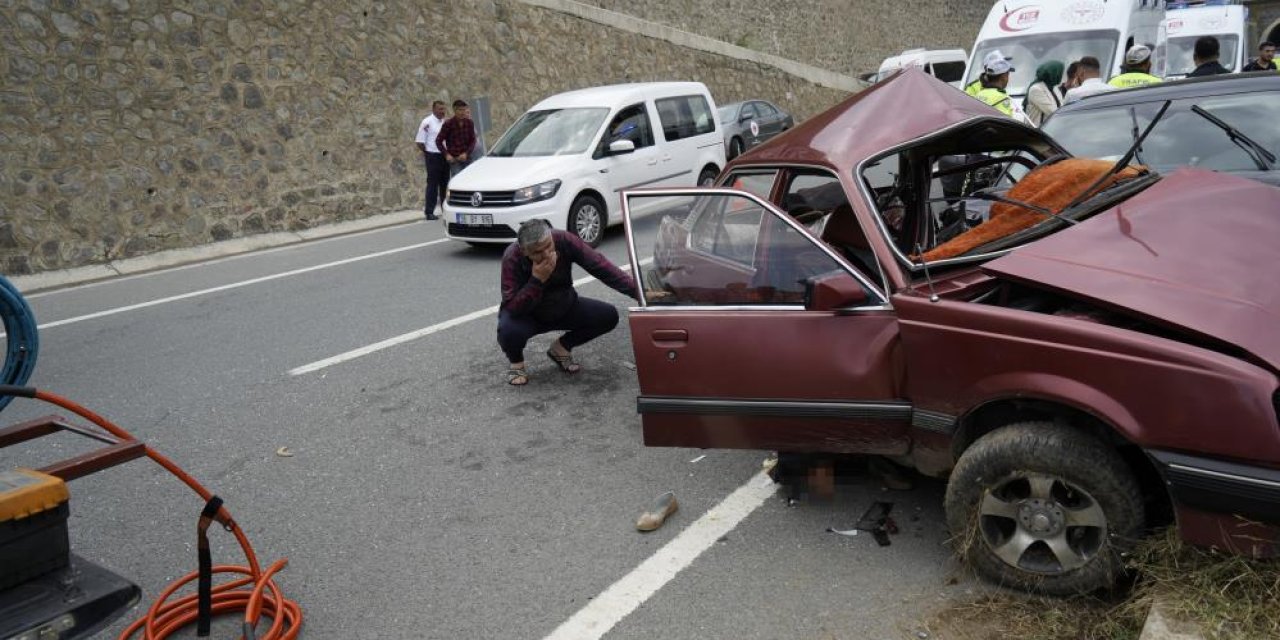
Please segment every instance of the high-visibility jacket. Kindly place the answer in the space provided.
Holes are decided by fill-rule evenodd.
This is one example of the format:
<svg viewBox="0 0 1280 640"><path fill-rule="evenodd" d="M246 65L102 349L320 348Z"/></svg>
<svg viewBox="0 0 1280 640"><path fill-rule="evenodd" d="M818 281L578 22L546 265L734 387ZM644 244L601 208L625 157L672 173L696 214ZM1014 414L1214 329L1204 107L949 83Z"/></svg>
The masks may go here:
<svg viewBox="0 0 1280 640"><path fill-rule="evenodd" d="M978 93L982 90L982 85L981 80L976 80L971 83L965 87L964 91L971 96L976 97Z"/></svg>
<svg viewBox="0 0 1280 640"><path fill-rule="evenodd" d="M997 88L983 88L974 97L983 102L997 109L1006 115L1013 116L1013 110L1010 98L1005 92Z"/></svg>
<svg viewBox="0 0 1280 640"><path fill-rule="evenodd" d="M1128 88L1144 86L1152 84L1161 83L1162 79L1147 73L1137 72L1129 72L1113 77L1108 83L1110 86L1123 89Z"/></svg>

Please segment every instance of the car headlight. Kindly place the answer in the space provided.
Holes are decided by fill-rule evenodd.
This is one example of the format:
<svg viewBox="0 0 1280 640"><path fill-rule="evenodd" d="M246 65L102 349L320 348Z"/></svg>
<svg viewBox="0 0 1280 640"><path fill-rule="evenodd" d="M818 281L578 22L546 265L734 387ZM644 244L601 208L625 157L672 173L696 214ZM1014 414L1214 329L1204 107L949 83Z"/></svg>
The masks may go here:
<svg viewBox="0 0 1280 640"><path fill-rule="evenodd" d="M531 186L522 188L515 191L513 195L513 204L520 204L548 199L554 197L561 183L560 179L555 179Z"/></svg>

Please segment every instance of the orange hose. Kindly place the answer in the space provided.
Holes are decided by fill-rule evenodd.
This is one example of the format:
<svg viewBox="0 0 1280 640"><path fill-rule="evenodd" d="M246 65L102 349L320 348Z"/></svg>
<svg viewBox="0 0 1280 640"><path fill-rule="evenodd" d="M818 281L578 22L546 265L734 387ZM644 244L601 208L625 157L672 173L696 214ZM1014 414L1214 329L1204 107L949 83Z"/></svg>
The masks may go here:
<svg viewBox="0 0 1280 640"><path fill-rule="evenodd" d="M302 624L302 610L296 602L286 599L272 577L287 565L287 559L279 559L263 572L253 549L245 534L223 506L214 518L235 536L245 555L249 566L219 565L212 567L212 574L238 574L242 577L214 586L212 592L212 614L216 616L242 611L245 631L262 640L291 640L298 635ZM119 640L129 640L142 628L146 640L161 640L196 621L198 616L197 596L191 593L169 603L169 598L184 586L199 578L196 570L171 583L152 604L146 615L136 620L119 635ZM36 390L35 397L73 412L100 427L123 441L137 441L132 435L101 416L70 400L48 392ZM175 476L207 502L214 495L169 459L148 446L143 446L146 455ZM273 620L269 629L262 636L252 632L263 615Z"/></svg>

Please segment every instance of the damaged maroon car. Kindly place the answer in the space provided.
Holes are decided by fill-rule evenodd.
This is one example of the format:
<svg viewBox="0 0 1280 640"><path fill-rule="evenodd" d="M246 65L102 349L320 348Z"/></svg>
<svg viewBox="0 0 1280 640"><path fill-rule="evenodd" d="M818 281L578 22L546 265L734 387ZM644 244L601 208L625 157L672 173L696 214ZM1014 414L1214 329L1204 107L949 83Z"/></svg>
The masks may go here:
<svg viewBox="0 0 1280 640"><path fill-rule="evenodd" d="M1162 176L1138 166L1071 157L1052 140L919 71L906 71L851 98L729 164L714 188L625 192L629 256L644 280L642 301L630 314L645 444L651 446L756 449L803 453L883 455L948 482L945 507L960 554L991 580L1048 593L1075 593L1109 586L1122 568L1121 553L1151 527L1174 517L1184 540L1259 556L1280 554L1280 281L1280 189L1246 179L1188 168Z"/></svg>

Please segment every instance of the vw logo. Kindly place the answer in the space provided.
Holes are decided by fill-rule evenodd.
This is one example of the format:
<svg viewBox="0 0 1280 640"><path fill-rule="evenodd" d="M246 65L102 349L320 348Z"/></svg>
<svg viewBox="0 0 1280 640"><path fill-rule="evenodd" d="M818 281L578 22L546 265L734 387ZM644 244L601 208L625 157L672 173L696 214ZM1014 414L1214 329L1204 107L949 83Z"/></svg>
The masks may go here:
<svg viewBox="0 0 1280 640"><path fill-rule="evenodd" d="M471 206L475 207L479 207L483 202L483 198L482 193L477 191L472 194L470 201Z"/></svg>

